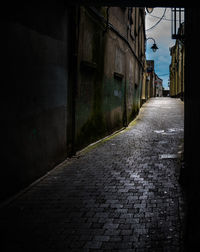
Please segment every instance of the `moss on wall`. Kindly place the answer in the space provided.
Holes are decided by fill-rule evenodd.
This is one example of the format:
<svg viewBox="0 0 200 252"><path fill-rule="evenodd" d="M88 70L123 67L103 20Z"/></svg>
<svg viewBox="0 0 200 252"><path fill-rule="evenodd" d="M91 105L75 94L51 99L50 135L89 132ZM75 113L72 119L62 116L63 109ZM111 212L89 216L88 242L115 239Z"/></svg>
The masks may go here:
<svg viewBox="0 0 200 252"><path fill-rule="evenodd" d="M79 97L78 96L77 103L79 104L76 108L76 149L79 149L96 140L104 136L105 134L105 123L103 115L102 107L103 101L103 87L104 65L104 54L105 49L106 39L103 32L103 28L101 24L95 23L91 20L90 21L90 17L86 12L85 22L89 22L92 27L90 32L91 32L92 39L91 43L92 51L91 53L92 57L91 62L95 63L97 67L93 73L80 73L80 85L82 85L81 80L82 82L84 77L87 85L88 92L83 93L84 89ZM80 48L81 47L87 46L87 44L84 45L80 44ZM87 97L89 91L91 95ZM91 79L91 74L93 76Z"/></svg>

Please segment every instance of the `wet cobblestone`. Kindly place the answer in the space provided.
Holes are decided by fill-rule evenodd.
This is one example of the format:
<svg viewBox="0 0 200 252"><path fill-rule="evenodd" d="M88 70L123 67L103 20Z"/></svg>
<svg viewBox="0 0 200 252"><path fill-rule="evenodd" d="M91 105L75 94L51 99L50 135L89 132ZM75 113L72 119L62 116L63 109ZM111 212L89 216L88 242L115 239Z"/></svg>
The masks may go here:
<svg viewBox="0 0 200 252"><path fill-rule="evenodd" d="M113 251L156 252L160 251L165 252L181 251L182 228L184 215L182 191L178 182L180 167L179 155L183 148L183 104L179 99L163 98L153 98L144 104L134 125L85 153L64 162L32 187L7 205L0 209L1 251L82 251ZM169 154L174 156L165 156Z"/></svg>

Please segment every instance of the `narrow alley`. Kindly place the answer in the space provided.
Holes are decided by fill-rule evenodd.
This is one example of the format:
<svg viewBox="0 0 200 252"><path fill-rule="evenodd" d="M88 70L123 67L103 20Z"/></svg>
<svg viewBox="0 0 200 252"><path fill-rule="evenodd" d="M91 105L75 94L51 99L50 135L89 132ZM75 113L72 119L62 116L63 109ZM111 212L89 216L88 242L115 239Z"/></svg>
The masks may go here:
<svg viewBox="0 0 200 252"><path fill-rule="evenodd" d="M138 116L126 129L86 149L74 157L65 161L41 179L0 209L1 251L57 251L163 251L180 251L182 231L184 219L183 212L183 197L179 183L180 163L181 153L183 149L184 117L184 106L181 100L167 97L149 99L142 107Z"/></svg>

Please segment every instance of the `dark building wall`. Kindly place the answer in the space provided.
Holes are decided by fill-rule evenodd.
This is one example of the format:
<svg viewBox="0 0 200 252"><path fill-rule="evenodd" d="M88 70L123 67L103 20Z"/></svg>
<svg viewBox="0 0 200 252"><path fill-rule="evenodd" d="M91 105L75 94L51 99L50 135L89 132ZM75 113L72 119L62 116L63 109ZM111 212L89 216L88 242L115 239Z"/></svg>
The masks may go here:
<svg viewBox="0 0 200 252"><path fill-rule="evenodd" d="M128 124L139 111L140 103L144 57L144 13L143 8L122 8L118 7L106 8L97 8L97 14L90 8L79 7L81 8L58 6L30 6L28 4L21 8L8 9L1 23L2 38L1 43L2 53L1 57L3 64L1 78L1 97L2 111L1 116L2 162L6 164L2 170L0 181L1 187L1 199L13 194L43 175L67 156L73 154L78 150L90 143Z"/></svg>
<svg viewBox="0 0 200 252"><path fill-rule="evenodd" d="M2 35L1 44L2 54L1 58L4 63L2 67L1 80L1 100L2 104L1 123L3 127L1 144L3 148L3 160L5 163L1 170L0 182L1 188L1 198L12 193L30 183L42 175L51 168L66 155L67 95L67 84L68 80L67 61L67 32L68 28L67 13L65 9L32 8L27 6L25 9L17 9L7 15L1 22L1 31Z"/></svg>
<svg viewBox="0 0 200 252"><path fill-rule="evenodd" d="M163 90L163 97L165 97L169 96L169 90Z"/></svg>
<svg viewBox="0 0 200 252"><path fill-rule="evenodd" d="M200 223L200 205L198 204L200 197L199 183L200 179L199 158L199 151L198 144L200 140L200 133L199 129L200 121L200 103L199 96L200 88L199 84L198 77L199 66L198 61L200 53L197 49L199 45L198 35L200 31L200 28L198 20L200 13L200 8L186 8L186 13L185 32L186 36L185 51L185 60L186 64L185 73L185 95L184 99L185 105L185 136L184 140L185 148L184 153L185 165L185 169L183 169L185 188L187 188L187 214L186 237L186 247L185 251L192 251L200 249L199 239L200 235L200 231L199 227Z"/></svg>
<svg viewBox="0 0 200 252"><path fill-rule="evenodd" d="M105 126L103 122L102 105L103 86L104 58L105 44L104 27L102 23L95 14L91 11L82 7L79 13L79 31L78 54L78 64L77 68L78 70L77 75L78 75L76 92L75 119L75 145L76 151L89 143L94 142L97 137L102 137L103 135Z"/></svg>

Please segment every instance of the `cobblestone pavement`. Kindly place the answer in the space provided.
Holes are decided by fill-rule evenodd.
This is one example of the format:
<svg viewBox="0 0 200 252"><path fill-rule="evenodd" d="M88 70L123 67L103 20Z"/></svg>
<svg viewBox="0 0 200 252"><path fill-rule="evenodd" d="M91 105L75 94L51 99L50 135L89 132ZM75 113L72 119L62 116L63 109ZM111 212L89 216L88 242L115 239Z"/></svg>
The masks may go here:
<svg viewBox="0 0 200 252"><path fill-rule="evenodd" d="M179 154L183 147L183 104L180 99L165 98L153 98L144 104L136 121L125 130L108 140L104 141L88 151L64 162L24 193L1 209L0 222L1 238L0 251L36 251L84 251L137 251L166 252L181 251L181 232L184 213L182 207L183 202L181 189L178 180L180 167Z"/></svg>

